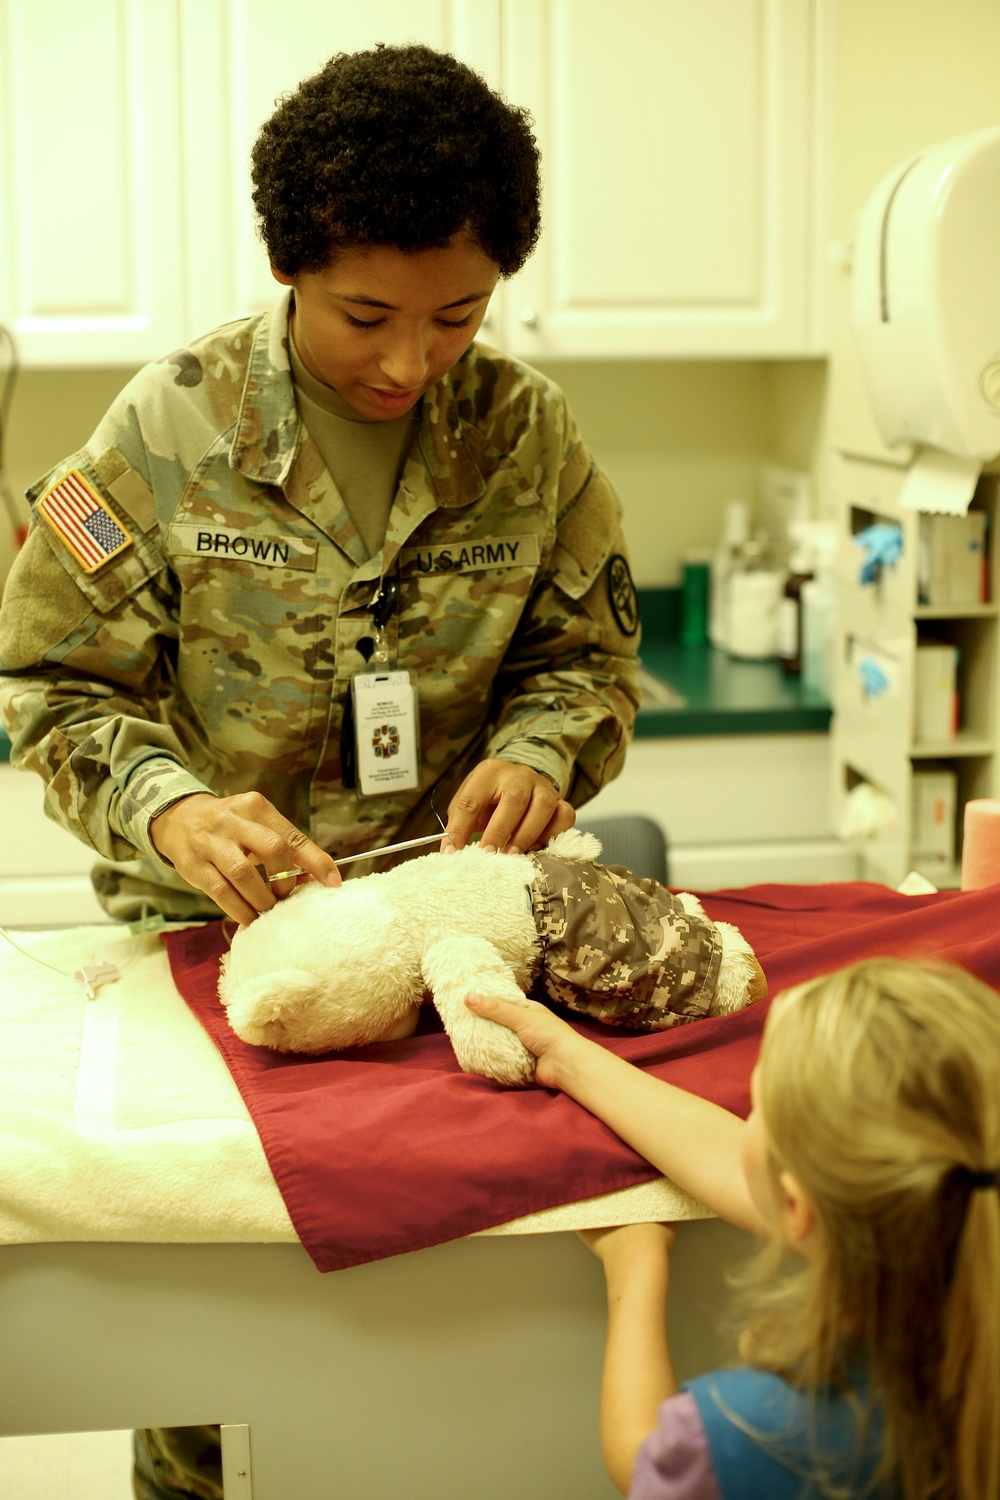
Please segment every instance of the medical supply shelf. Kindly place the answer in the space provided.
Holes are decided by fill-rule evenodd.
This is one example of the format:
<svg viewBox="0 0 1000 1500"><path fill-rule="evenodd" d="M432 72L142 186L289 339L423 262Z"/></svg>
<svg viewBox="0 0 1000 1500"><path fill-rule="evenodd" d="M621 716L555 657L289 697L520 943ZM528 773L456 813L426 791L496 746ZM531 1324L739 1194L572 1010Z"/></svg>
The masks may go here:
<svg viewBox="0 0 1000 1500"><path fill-rule="evenodd" d="M835 452L831 466L831 486L840 528L833 734L834 803L840 819L849 814L848 797L864 783L883 795L881 825L856 840L863 877L896 884L915 868L942 889L959 885L963 807L970 798L1000 796L997 708L998 475L981 476L970 506L986 513L988 601L932 606L918 602L919 511L903 509L900 500L907 468ZM952 737L919 740L915 735L917 649L921 644L950 643L958 649L958 732ZM928 769L955 774L954 859L923 860L914 846L914 775ZM895 560L883 562L870 583L859 580L865 553L854 539L869 527L880 522L899 528L901 548Z"/></svg>

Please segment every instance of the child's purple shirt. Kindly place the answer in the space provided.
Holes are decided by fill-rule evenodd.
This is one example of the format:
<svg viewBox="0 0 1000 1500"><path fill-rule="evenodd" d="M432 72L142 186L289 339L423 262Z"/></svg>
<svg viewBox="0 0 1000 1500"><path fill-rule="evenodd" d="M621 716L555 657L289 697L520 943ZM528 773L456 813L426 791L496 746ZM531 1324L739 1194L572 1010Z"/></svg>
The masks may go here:
<svg viewBox="0 0 1000 1500"><path fill-rule="evenodd" d="M705 1429L694 1397L685 1389L660 1407L659 1424L646 1440L639 1452L629 1493L629 1500L721 1500Z"/></svg>

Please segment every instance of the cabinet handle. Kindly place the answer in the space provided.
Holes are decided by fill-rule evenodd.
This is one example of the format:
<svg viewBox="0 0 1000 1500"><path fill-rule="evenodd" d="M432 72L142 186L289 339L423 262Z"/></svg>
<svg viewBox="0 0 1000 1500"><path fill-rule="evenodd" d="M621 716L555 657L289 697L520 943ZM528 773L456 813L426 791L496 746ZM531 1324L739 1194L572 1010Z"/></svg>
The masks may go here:
<svg viewBox="0 0 1000 1500"><path fill-rule="evenodd" d="M537 312L532 308L527 307L520 309L519 318L523 325L529 328L536 328L538 321L538 317Z"/></svg>

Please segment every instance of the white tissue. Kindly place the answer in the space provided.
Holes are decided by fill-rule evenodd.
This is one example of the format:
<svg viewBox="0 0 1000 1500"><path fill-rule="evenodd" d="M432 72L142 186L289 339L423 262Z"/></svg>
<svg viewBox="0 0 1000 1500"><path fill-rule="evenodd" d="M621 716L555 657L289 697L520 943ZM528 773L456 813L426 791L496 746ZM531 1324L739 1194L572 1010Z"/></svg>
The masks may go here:
<svg viewBox="0 0 1000 1500"><path fill-rule="evenodd" d="M976 459L960 457L939 449L925 448L918 450L909 468L901 490L899 503L902 509L933 513L960 515L966 514L980 474L980 464Z"/></svg>
<svg viewBox="0 0 1000 1500"><path fill-rule="evenodd" d="M892 833L898 830L898 820L894 803L888 795L868 782L860 782L847 794L840 822L839 835L844 841L873 839L881 833Z"/></svg>

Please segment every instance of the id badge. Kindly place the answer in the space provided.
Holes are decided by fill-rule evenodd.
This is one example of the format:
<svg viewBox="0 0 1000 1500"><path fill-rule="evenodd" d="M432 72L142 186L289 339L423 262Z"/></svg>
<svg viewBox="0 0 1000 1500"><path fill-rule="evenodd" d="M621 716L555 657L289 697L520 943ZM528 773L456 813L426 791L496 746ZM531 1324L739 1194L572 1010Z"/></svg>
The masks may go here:
<svg viewBox="0 0 1000 1500"><path fill-rule="evenodd" d="M417 695L416 685L407 669L357 674L351 679L356 741L357 793L362 798L418 789L420 782Z"/></svg>

